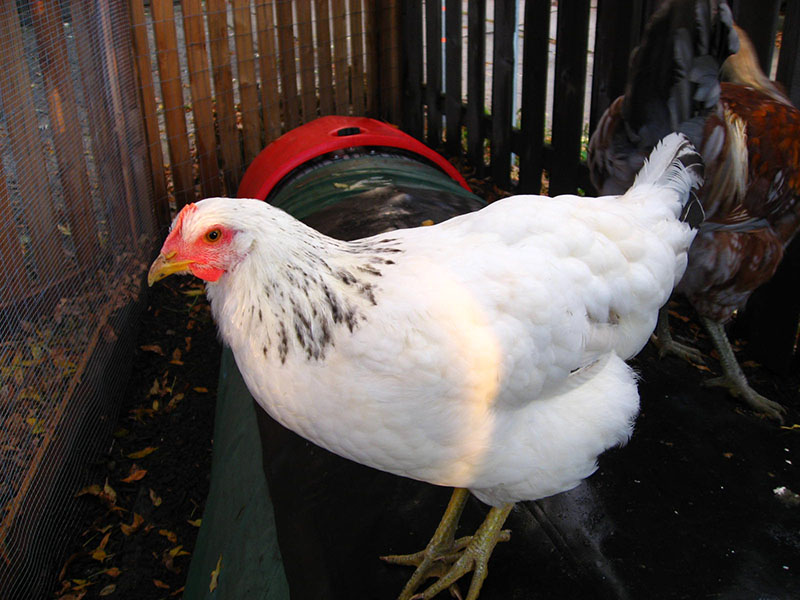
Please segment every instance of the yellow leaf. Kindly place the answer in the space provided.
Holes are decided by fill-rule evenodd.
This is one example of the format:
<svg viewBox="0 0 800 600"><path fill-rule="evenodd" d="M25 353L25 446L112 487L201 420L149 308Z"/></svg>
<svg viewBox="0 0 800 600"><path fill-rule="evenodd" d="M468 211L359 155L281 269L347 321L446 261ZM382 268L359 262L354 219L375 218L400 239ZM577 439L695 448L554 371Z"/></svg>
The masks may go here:
<svg viewBox="0 0 800 600"><path fill-rule="evenodd" d="M127 457L133 459L138 459L143 458L149 455L158 450L158 447L147 447L139 451L128 454Z"/></svg>
<svg viewBox="0 0 800 600"><path fill-rule="evenodd" d="M430 226L434 224L434 221L430 219L428 219L421 222L422 227L423 226Z"/></svg>
<svg viewBox="0 0 800 600"><path fill-rule="evenodd" d="M195 289L193 290L189 290L183 291L183 294L187 296L192 297L203 295L205 290L203 289Z"/></svg>
<svg viewBox="0 0 800 600"><path fill-rule="evenodd" d="M200 393L208 393L208 389L204 387L198 387L200 386L192 388L194 391Z"/></svg>
<svg viewBox="0 0 800 600"><path fill-rule="evenodd" d="M154 506L157 507L162 503L162 499L157 495L153 489L150 489L149 493L150 497L151 500Z"/></svg>
<svg viewBox="0 0 800 600"><path fill-rule="evenodd" d="M117 567L113 567L106 570L105 574L111 577L117 577L121 574L121 570Z"/></svg>
<svg viewBox="0 0 800 600"><path fill-rule="evenodd" d="M212 592L217 588L218 584L218 580L221 568L222 560L222 554L220 554L217 562L216 567L212 572L209 587L209 591Z"/></svg>
<svg viewBox="0 0 800 600"><path fill-rule="evenodd" d="M104 588L103 587L100 591L98 595L101 596L106 596L110 595L114 593L116 589L116 584L107 584Z"/></svg>
<svg viewBox="0 0 800 600"><path fill-rule="evenodd" d="M194 527L201 527L202 522L202 518L199 518L195 520L188 520L187 523Z"/></svg>
<svg viewBox="0 0 800 600"><path fill-rule="evenodd" d="M179 556L189 555L189 552L183 550L183 545L179 545L169 550L168 554L171 558L175 558Z"/></svg>
<svg viewBox="0 0 800 600"><path fill-rule="evenodd" d="M161 529L157 532L161 535L165 537L172 543L176 543L177 541L177 535L173 532L166 529Z"/></svg>
<svg viewBox="0 0 800 600"><path fill-rule="evenodd" d="M108 556L105 550L106 547L110 538L111 532L109 531L103 538L100 543L98 547L93 551L91 557L100 562L103 562Z"/></svg>
<svg viewBox="0 0 800 600"><path fill-rule="evenodd" d="M121 480L122 482L129 483L133 482L138 481L145 477L148 471L140 468L134 463L131 467L130 471L127 477Z"/></svg>
<svg viewBox="0 0 800 600"><path fill-rule="evenodd" d="M140 350L157 354L161 356L165 355L163 350L160 345L154 344L149 344L140 346Z"/></svg>
<svg viewBox="0 0 800 600"><path fill-rule="evenodd" d="M153 579L153 582L156 587L162 589L170 589L169 585L157 579Z"/></svg>
<svg viewBox="0 0 800 600"><path fill-rule="evenodd" d="M138 513L134 513L133 522L129 525L123 523L120 526L121 531L127 536L136 531L140 527L144 520L142 516Z"/></svg>

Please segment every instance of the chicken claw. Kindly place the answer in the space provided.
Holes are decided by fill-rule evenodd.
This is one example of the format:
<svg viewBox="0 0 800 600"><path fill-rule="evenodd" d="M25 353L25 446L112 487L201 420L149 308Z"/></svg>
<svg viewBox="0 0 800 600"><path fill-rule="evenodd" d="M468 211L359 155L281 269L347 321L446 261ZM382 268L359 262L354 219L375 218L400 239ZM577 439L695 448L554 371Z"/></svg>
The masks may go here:
<svg viewBox="0 0 800 600"><path fill-rule="evenodd" d="M662 358L667 355L673 355L686 361L693 364L706 364L701 352L697 349L687 345L682 344L674 340L670 331L668 310L666 305L659 310L656 332L651 336L651 340L659 350L659 357Z"/></svg>
<svg viewBox="0 0 800 600"><path fill-rule="evenodd" d="M470 571L474 572L466 600L475 600L478 596L483 582L488 572L488 561L496 544L510 539L510 530L500 530L514 504L492 508L483 523L474 535L455 539L454 534L468 494L467 489L457 488L454 492L446 511L430 542L424 550L409 555L393 555L381 557L384 561L394 564L417 567L401 593L398 600L428 600L448 588L453 597L461 599L462 597L456 585L457 580ZM415 593L423 580L434 576L438 580L423 592Z"/></svg>

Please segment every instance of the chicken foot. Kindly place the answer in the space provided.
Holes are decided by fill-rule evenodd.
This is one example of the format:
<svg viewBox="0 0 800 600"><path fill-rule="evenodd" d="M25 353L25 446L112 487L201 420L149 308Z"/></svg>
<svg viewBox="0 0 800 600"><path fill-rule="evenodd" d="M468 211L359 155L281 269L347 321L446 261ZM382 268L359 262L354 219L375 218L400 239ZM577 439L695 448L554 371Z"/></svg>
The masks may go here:
<svg viewBox="0 0 800 600"><path fill-rule="evenodd" d="M697 349L687 345L675 341L671 334L669 322L669 312L666 304L659 310L656 331L650 338L659 350L659 356L662 358L670 353L688 362L698 364L705 364L702 353Z"/></svg>
<svg viewBox="0 0 800 600"><path fill-rule="evenodd" d="M702 321L709 333L715 348L720 356L720 361L724 376L705 381L703 385L711 387L724 387L735 397L740 398L754 410L765 414L770 418L783 422L783 415L786 410L782 405L767 398L755 391L749 384L736 358L733 350L725 332L723 325L706 317L701 317Z"/></svg>
<svg viewBox="0 0 800 600"><path fill-rule="evenodd" d="M398 600L424 599L429 600L445 589L449 589L451 594L460 599L461 595L456 585L457 580L470 571L474 572L466 600L476 600L488 571L488 561L495 546L498 542L510 540L510 531L501 529L514 504L508 504L502 507L493 507L474 535L455 539L455 532L469 493L465 488L456 488L440 523L426 548L413 554L380 557L388 563L409 566L416 566L416 570L403 589ZM422 581L430 577L437 577L437 581L422 593L415 593Z"/></svg>

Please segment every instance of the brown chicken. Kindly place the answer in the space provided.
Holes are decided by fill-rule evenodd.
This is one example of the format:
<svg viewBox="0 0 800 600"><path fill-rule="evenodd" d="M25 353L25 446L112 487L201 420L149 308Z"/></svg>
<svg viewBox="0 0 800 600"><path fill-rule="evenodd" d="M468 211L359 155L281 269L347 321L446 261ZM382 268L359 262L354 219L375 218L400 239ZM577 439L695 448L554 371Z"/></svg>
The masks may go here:
<svg viewBox="0 0 800 600"><path fill-rule="evenodd" d="M670 131L683 131L700 150L706 165L706 183L698 194L707 216L691 248L687 270L675 291L684 294L697 312L719 354L723 375L705 383L724 387L755 410L781 421L785 408L755 391L748 383L723 328L746 303L753 291L773 277L787 246L800 227L800 113L777 86L762 73L749 40L735 24L725 0L676 0L666 3L652 16L639 47L632 54L625 96L616 99L601 118L589 144L589 163L593 183L602 194L614 194L630 185L641 162L657 139ZM695 349L676 342L670 334L667 312L663 307L654 338L663 355L671 352L688 360L702 362L702 355Z"/></svg>

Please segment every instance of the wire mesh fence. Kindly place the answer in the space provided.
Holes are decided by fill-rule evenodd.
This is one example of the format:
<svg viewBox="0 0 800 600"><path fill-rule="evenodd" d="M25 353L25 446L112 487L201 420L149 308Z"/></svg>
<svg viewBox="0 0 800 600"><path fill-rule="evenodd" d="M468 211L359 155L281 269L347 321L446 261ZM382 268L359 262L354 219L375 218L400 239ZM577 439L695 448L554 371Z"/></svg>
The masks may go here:
<svg viewBox="0 0 800 600"><path fill-rule="evenodd" d="M127 5L109 0L80 1L22 0L0 3L0 219L4 226L0 235L0 433L0 598L34 598L53 588L47 575L60 565L59 545L71 535L69 525L78 506L76 494L86 482L81 469L95 457L116 418L118 393L127 378L126 367L144 271L156 240L147 152L131 53L131 32Z"/></svg>

